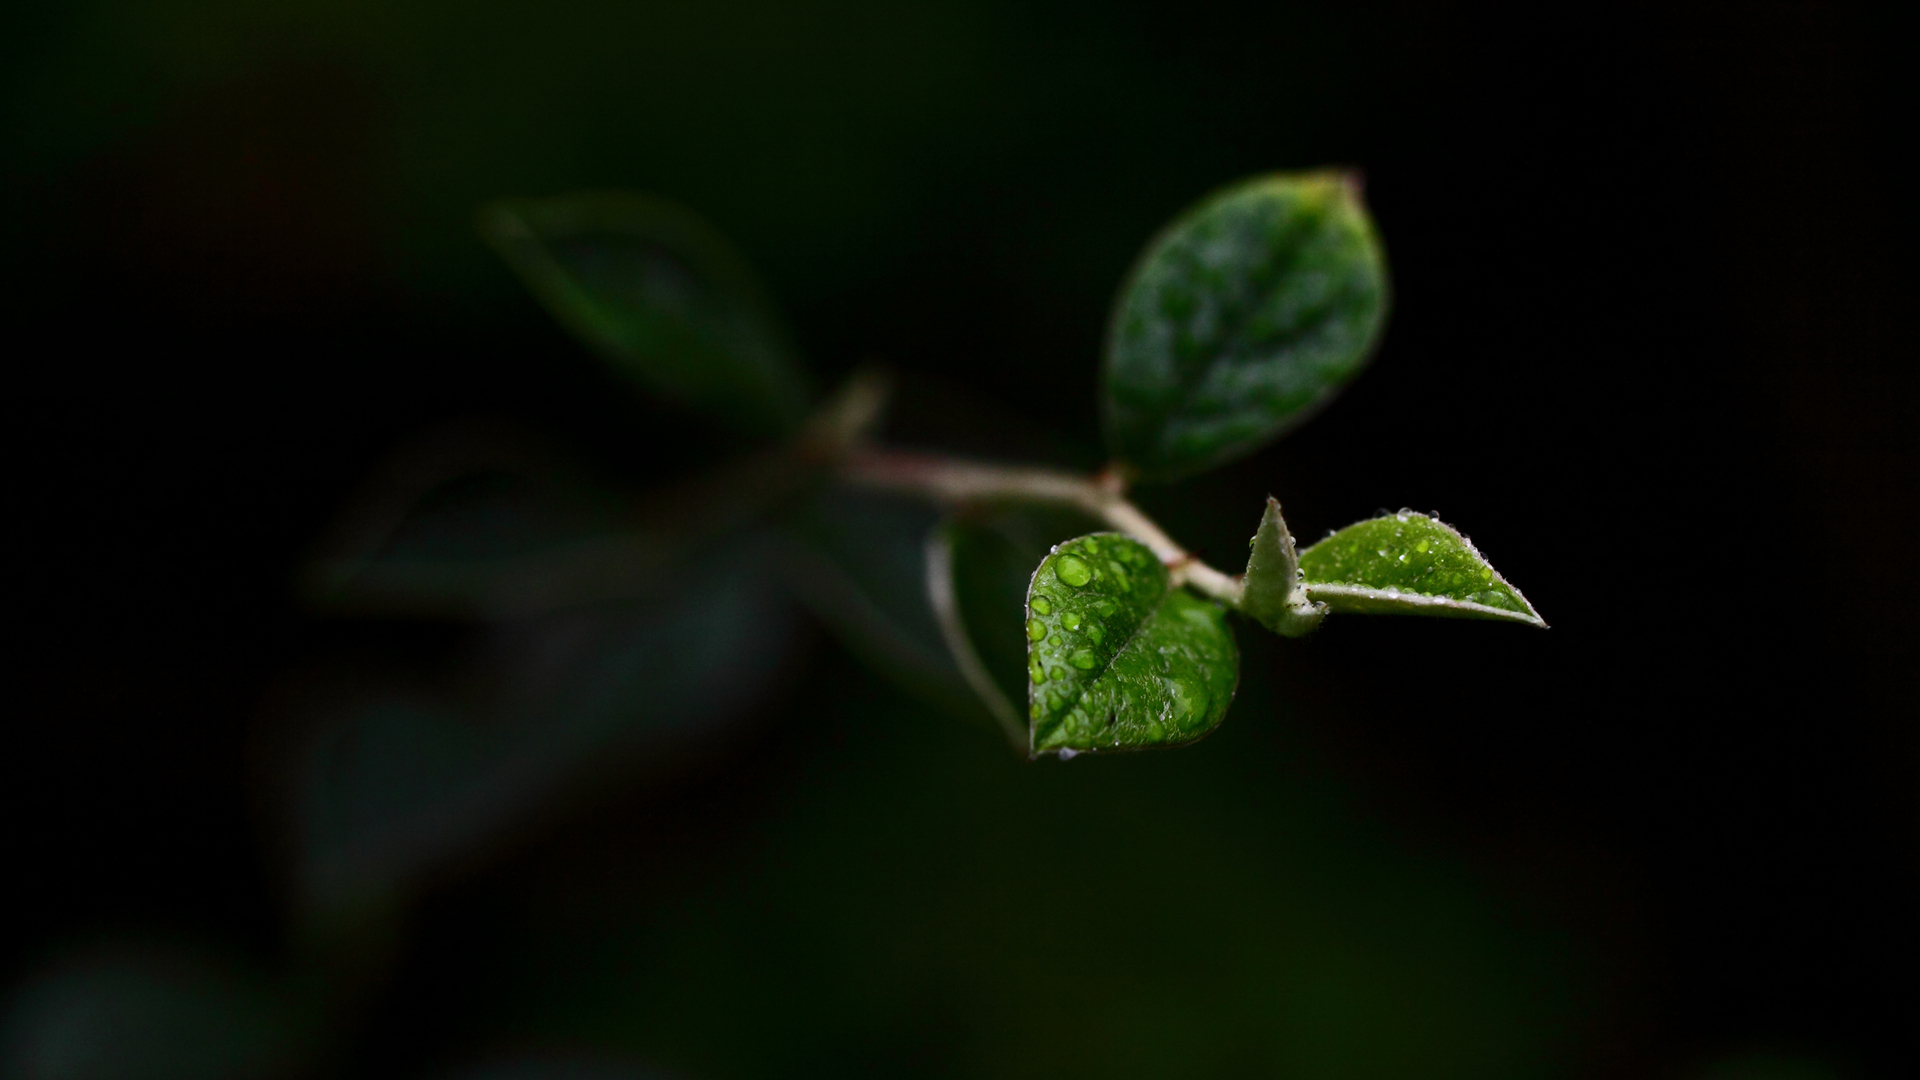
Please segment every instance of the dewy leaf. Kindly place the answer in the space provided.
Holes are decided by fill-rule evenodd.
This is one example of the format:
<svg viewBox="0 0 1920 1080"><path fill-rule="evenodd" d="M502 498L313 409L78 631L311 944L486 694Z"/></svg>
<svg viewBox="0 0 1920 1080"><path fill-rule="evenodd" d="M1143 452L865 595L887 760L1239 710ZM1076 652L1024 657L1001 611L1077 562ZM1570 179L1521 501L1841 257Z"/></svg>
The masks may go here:
<svg viewBox="0 0 1920 1080"><path fill-rule="evenodd" d="M602 355L615 369L650 390L749 434L787 434L797 427L805 414L808 396L804 377L783 328L746 263L717 232L691 212L664 200L633 193L608 192L497 202L482 211L481 232L563 325Z"/></svg>
<svg viewBox="0 0 1920 1080"><path fill-rule="evenodd" d="M1307 599L1294 540L1281 514L1278 501L1269 496L1259 528L1250 543L1251 551L1243 582L1243 592L1240 609L1277 633L1291 637L1303 636L1317 627L1327 612L1327 605Z"/></svg>
<svg viewBox="0 0 1920 1080"><path fill-rule="evenodd" d="M1300 554L1308 598L1325 603L1330 611L1378 614L1409 614L1518 621L1544 628L1547 624L1519 592L1498 574L1464 535L1432 517L1406 510L1358 523L1334 533Z"/></svg>
<svg viewBox="0 0 1920 1080"><path fill-rule="evenodd" d="M944 585L930 577L927 586L941 617L948 647L977 696L1003 726L1018 749L1029 749L1029 735L1023 709L1029 683L1027 661L1029 642L1025 629L1027 591L1036 565L1056 544L1099 526L1096 520L1075 509L1026 505L1000 507L947 522L934 537L935 549L945 555L948 578Z"/></svg>
<svg viewBox="0 0 1920 1080"><path fill-rule="evenodd" d="M1349 172L1327 171L1259 177L1228 188L1183 214L1149 245L1120 293L1110 326L1103 375L1103 415L1110 451L1145 477L1163 479L1198 471L1246 453L1301 422L1342 388L1368 360L1383 325L1387 306L1387 280L1382 249L1360 198L1357 178Z"/></svg>
<svg viewBox="0 0 1920 1080"><path fill-rule="evenodd" d="M1027 617L1031 754L1057 753L1066 758L1078 753L1181 745L1202 738L1222 721L1238 684L1238 652L1221 608L1170 585L1168 572L1144 545L1117 533L1094 533L1057 546L1034 573L1028 592Z"/></svg>

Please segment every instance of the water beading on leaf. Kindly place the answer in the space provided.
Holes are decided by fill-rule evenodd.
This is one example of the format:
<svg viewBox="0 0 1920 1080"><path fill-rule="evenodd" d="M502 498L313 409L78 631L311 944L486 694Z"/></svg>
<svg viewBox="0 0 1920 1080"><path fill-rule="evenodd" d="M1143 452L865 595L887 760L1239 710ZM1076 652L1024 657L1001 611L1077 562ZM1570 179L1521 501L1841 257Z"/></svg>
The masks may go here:
<svg viewBox="0 0 1920 1080"><path fill-rule="evenodd" d="M1238 683L1238 652L1221 607L1170 586L1168 571L1143 544L1117 533L1095 533L1058 545L1033 574L1027 598L1030 753L1072 754L1181 745L1201 738L1221 723Z"/></svg>
<svg viewBox="0 0 1920 1080"><path fill-rule="evenodd" d="M483 234L562 324L601 354L614 368L651 391L749 434L786 434L799 425L808 404L806 381L783 328L748 266L715 230L689 211L663 200L638 194L609 192L496 202L480 216Z"/></svg>
<svg viewBox="0 0 1920 1080"><path fill-rule="evenodd" d="M1543 627L1547 625L1521 593L1498 574L1465 536L1431 516L1405 511L1358 523L1332 534L1299 555L1305 575L1308 598L1325 603L1330 611L1381 614L1408 614L1515 621Z"/></svg>
<svg viewBox="0 0 1920 1080"><path fill-rule="evenodd" d="M1028 723L1023 710L1029 684L1024 610L1033 569L1056 544L1098 527L1098 521L1075 509L1027 505L978 510L945 523L933 538L928 550L944 559L946 576L945 582L929 578L928 591L941 618L950 651L985 708L1005 727L1017 748L1028 749Z"/></svg>
<svg viewBox="0 0 1920 1080"><path fill-rule="evenodd" d="M1278 501L1269 496L1259 528L1250 543L1250 557L1243 580L1243 594L1238 608L1277 633L1291 637L1303 636L1318 626L1328 611L1326 604L1313 602L1306 596L1294 540L1281 514Z"/></svg>
<svg viewBox="0 0 1920 1080"><path fill-rule="evenodd" d="M1360 199L1357 181L1350 173L1332 171L1265 176L1230 187L1183 214L1150 244L1119 294L1109 332L1103 372L1102 407L1110 451L1144 476L1158 480L1188 474L1245 454L1306 419L1357 374L1371 354L1387 313L1387 281L1381 245Z"/></svg>

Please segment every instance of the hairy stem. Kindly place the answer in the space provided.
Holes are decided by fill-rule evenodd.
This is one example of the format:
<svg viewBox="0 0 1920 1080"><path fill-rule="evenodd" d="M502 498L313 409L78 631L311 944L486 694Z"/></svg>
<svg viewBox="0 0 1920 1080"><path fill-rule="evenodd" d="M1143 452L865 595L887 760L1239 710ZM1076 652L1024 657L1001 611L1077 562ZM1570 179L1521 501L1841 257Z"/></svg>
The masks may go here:
<svg viewBox="0 0 1920 1080"><path fill-rule="evenodd" d="M1241 580L1211 567L1184 549L1126 497L1117 477L1110 473L1095 477L1044 468L997 465L867 446L853 449L839 463L838 476L858 486L917 495L952 505L989 502L1017 501L1074 506L1147 546L1168 568L1176 585L1184 584L1237 608L1243 592Z"/></svg>

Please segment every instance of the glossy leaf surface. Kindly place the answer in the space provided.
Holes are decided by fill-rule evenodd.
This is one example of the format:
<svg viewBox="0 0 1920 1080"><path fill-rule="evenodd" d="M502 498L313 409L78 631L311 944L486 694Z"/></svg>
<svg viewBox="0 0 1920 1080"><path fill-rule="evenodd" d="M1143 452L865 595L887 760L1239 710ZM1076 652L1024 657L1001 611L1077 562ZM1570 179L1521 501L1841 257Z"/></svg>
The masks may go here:
<svg viewBox="0 0 1920 1080"><path fill-rule="evenodd" d="M1407 614L1516 621L1543 627L1547 626L1521 593L1500 576L1464 535L1430 516L1405 511L1358 523L1336 532L1300 554L1301 565L1307 576L1307 596L1328 606L1331 611L1379 614Z"/></svg>
<svg viewBox="0 0 1920 1080"><path fill-rule="evenodd" d="M1269 496L1260 526L1250 543L1250 556L1243 579L1243 592L1240 609L1277 633L1292 637L1302 636L1317 627L1328 611L1325 605L1306 598L1295 542L1284 520L1277 501Z"/></svg>
<svg viewBox="0 0 1920 1080"><path fill-rule="evenodd" d="M1369 357L1385 320L1388 288L1383 253L1351 173L1328 172L1263 176L1220 191L1180 216L1147 249L1120 293L1109 332L1103 377L1102 405L1109 446L1114 455L1146 477L1162 479L1188 474L1245 454L1301 422L1353 378Z"/></svg>
<svg viewBox="0 0 1920 1080"><path fill-rule="evenodd" d="M608 192L497 202L482 212L481 229L488 239L558 320L622 373L650 391L712 417L734 429L753 434L783 434L796 428L807 406L806 380L784 330L747 264L715 230L691 212L670 202L639 194Z"/></svg>
<svg viewBox="0 0 1920 1080"><path fill-rule="evenodd" d="M1009 731L1016 745L1025 750L1028 742L1026 707L1028 678L1025 621L1027 591L1036 565L1047 556L1053 546L1098 526L1095 520L1076 510L1050 507L1003 507L950 521L942 527L940 538L947 551L951 610L948 621L949 647L968 673L976 694Z"/></svg>
<svg viewBox="0 0 1920 1080"><path fill-rule="evenodd" d="M1168 572L1145 546L1118 533L1096 533L1059 545L1034 572L1027 599L1028 671L1032 753L1076 753L1182 745L1203 737L1222 721L1238 682L1238 652L1221 608L1170 585Z"/></svg>

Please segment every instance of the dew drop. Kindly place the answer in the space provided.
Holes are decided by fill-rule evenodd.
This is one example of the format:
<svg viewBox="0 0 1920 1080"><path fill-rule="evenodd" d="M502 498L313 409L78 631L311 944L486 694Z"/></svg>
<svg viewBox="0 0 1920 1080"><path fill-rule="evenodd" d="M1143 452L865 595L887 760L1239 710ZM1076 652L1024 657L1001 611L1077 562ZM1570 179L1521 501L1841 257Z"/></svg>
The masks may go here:
<svg viewBox="0 0 1920 1080"><path fill-rule="evenodd" d="M1030 641L1039 642L1047 636L1047 627L1039 618L1029 618L1027 625L1027 635Z"/></svg>
<svg viewBox="0 0 1920 1080"><path fill-rule="evenodd" d="M1104 640L1104 630L1099 624L1090 624L1086 632L1088 638L1093 644L1098 645Z"/></svg>
<svg viewBox="0 0 1920 1080"><path fill-rule="evenodd" d="M1085 586L1092 578L1091 570L1085 562L1071 555L1063 555L1058 558L1055 569L1059 578L1070 586L1079 587Z"/></svg>
<svg viewBox="0 0 1920 1080"><path fill-rule="evenodd" d="M1041 615L1046 615L1051 613L1052 607L1049 601L1043 596L1035 596L1031 602L1031 609L1035 612Z"/></svg>
<svg viewBox="0 0 1920 1080"><path fill-rule="evenodd" d="M1061 621L1068 630L1076 630L1081 626L1082 618L1078 612L1069 611L1063 613Z"/></svg>
<svg viewBox="0 0 1920 1080"><path fill-rule="evenodd" d="M1074 666L1083 670L1091 670L1098 662L1097 658L1091 651L1082 649L1071 655L1069 662Z"/></svg>

